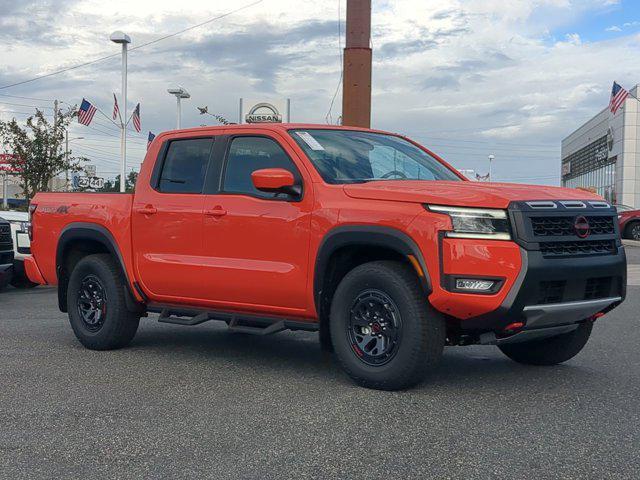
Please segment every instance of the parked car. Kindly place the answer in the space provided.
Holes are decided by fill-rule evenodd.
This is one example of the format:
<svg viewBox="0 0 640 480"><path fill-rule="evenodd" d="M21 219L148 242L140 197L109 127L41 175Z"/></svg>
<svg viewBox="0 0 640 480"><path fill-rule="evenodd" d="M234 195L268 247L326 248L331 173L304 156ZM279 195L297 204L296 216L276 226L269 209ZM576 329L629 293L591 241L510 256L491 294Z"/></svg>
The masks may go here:
<svg viewBox="0 0 640 480"><path fill-rule="evenodd" d="M11 234L14 247L13 273L11 283L15 288L32 288L38 285L30 281L26 275L24 268L24 260L26 256L30 255L30 242L28 234L29 222L29 215L27 212L13 211L1 211L0 215L9 222L11 229Z"/></svg>
<svg viewBox="0 0 640 480"><path fill-rule="evenodd" d="M523 364L546 365L561 363L577 355L587 343L595 321L623 301L626 283L626 261L614 208L593 193L556 187L470 182L431 151L404 137L375 130L312 125L252 124L188 129L159 134L148 150L133 194L40 193L32 200L32 257L26 257L26 270L31 281L58 286L58 307L68 314L74 334L86 348L101 350L120 348L130 343L145 312L158 312L160 322L193 326L209 320L224 320L232 331L264 335L288 329L318 331L322 347L334 351L345 371L362 386L391 390L415 386L440 359L444 346L495 345L510 358Z"/></svg>
<svg viewBox="0 0 640 480"><path fill-rule="evenodd" d="M11 233L11 228L9 222L0 217L0 290L4 289L11 281L13 270L13 260L14 256L13 243Z"/></svg>
<svg viewBox="0 0 640 480"><path fill-rule="evenodd" d="M614 205L618 213L619 228L623 238L640 241L640 210L626 205Z"/></svg>

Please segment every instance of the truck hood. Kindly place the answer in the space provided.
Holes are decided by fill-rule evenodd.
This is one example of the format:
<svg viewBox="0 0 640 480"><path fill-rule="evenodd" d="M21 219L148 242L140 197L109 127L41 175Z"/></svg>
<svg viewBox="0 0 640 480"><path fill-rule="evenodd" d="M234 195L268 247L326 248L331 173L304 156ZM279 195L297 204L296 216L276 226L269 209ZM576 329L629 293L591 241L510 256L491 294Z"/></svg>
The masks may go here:
<svg viewBox="0 0 640 480"><path fill-rule="evenodd" d="M349 184L344 186L345 194L353 198L390 201L439 204L443 205L497 208L506 208L511 201L550 200L603 200L598 195L580 190L559 187L503 183L489 183L465 181L446 181L391 180L387 181L373 181L361 184Z"/></svg>

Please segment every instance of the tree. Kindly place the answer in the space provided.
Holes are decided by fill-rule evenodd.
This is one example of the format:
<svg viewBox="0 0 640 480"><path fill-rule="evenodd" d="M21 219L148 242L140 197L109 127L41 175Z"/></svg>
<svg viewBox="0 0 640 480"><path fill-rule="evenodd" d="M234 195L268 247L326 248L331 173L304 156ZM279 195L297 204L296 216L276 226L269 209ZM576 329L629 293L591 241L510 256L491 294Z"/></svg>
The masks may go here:
<svg viewBox="0 0 640 480"><path fill-rule="evenodd" d="M120 175L117 175L115 180L106 180L103 187L98 191L103 192L120 192ZM132 170L128 175L126 179L125 188L126 192L131 192L134 190L136 182L138 177L138 173Z"/></svg>
<svg viewBox="0 0 640 480"><path fill-rule="evenodd" d="M14 156L10 161L11 165L17 172L20 187L25 198L30 201L37 192L48 191L51 180L57 175L65 171L78 171L82 169L81 165L85 158L67 155L62 147L68 125L77 115L75 107L71 107L65 112L59 111L56 104L54 108L54 118L52 122L47 119L42 111L37 108L34 115L29 117L26 121L26 126L22 127L15 118L9 121L0 121L0 137L5 146Z"/></svg>

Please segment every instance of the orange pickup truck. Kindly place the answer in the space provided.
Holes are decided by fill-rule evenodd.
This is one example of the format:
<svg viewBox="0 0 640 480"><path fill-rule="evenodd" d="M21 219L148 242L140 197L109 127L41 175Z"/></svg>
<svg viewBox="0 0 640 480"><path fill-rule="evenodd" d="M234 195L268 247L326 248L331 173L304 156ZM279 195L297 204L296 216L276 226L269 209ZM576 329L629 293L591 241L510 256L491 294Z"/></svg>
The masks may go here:
<svg viewBox="0 0 640 480"><path fill-rule="evenodd" d="M406 388L420 382L441 357L444 345L494 344L511 359L526 364L551 365L573 358L586 345L595 321L625 298L626 266L615 209L600 197L583 191L552 187L470 182L431 151L400 135L355 128L294 124L253 124L189 129L162 133L153 141L144 160L134 194L41 193L31 203L32 254L25 267L31 281L58 286L59 308L68 314L75 336L88 348L102 350L124 347L134 338L141 317L156 311L159 321L191 326L210 320L224 320L231 331L266 335L287 329L318 331L321 347L334 352L351 379L364 386L389 390Z"/></svg>

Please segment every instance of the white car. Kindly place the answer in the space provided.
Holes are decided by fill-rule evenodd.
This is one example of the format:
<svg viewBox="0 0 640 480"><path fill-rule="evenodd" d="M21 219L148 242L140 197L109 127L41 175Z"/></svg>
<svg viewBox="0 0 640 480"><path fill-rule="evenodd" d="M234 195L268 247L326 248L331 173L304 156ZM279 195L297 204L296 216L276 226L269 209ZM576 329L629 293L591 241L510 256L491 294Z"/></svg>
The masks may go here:
<svg viewBox="0 0 640 480"><path fill-rule="evenodd" d="M29 215L27 212L12 211L0 211L0 218L6 219L10 224L14 248L14 261L13 274L11 284L17 288L31 288L37 285L28 280L25 273L24 266L24 258L30 254L30 241L28 233Z"/></svg>

